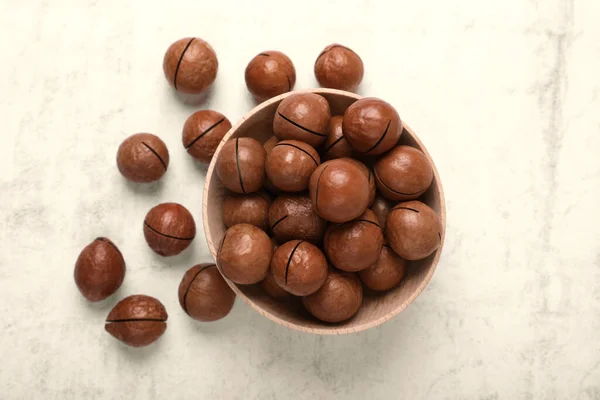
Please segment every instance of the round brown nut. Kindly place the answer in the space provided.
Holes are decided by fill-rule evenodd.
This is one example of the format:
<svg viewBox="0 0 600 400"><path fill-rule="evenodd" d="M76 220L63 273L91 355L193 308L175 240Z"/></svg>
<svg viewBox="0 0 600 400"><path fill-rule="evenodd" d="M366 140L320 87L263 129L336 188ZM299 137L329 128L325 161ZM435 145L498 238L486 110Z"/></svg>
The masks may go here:
<svg viewBox="0 0 600 400"><path fill-rule="evenodd" d="M397 204L388 215L386 229L385 233L390 245L395 252L402 257L408 260L419 260L425 258L433 253L438 247L441 241L442 222L439 216L435 211L425 204L419 201L410 201Z"/></svg>
<svg viewBox="0 0 600 400"><path fill-rule="evenodd" d="M370 209L374 212L378 219L379 224L384 232L385 231L386 223L389 212L393 205L390 201L379 195L377 195L374 200L370 207Z"/></svg>
<svg viewBox="0 0 600 400"><path fill-rule="evenodd" d="M324 143L324 158L331 159L349 157L353 156L353 150L346 140L343 134L342 126L343 116L334 116L330 119L329 130Z"/></svg>
<svg viewBox="0 0 600 400"><path fill-rule="evenodd" d="M223 278L217 268L214 264L199 264L189 269L185 274L179 286L178 295L180 304L184 311L192 318L201 321L209 322L218 320L228 315L234 304L236 295Z"/></svg>
<svg viewBox="0 0 600 400"><path fill-rule="evenodd" d="M225 196L222 205L222 216L225 226L229 228L234 225L242 223L247 223L256 226L265 231L269 228L269 223L268 214L272 199L267 193L261 191L249 194L232 194Z"/></svg>
<svg viewBox="0 0 600 400"><path fill-rule="evenodd" d="M264 151L265 149L265 153L268 157L268 155L275 146L280 140L275 136L271 136L263 145Z"/></svg>
<svg viewBox="0 0 600 400"><path fill-rule="evenodd" d="M330 262L337 268L349 272L354 272L366 269L375 263L379 257L383 244L384 237L375 215L371 210L367 209L361 216L356 219L342 224L330 226L325 235L324 249Z"/></svg>
<svg viewBox="0 0 600 400"><path fill-rule="evenodd" d="M192 38L188 37L179 40L173 43L166 51L163 62L163 68L165 76L170 85L180 92L190 94L198 94L202 92L212 84L216 78L218 67L218 61L214 50L207 42L199 38Z"/></svg>
<svg viewBox="0 0 600 400"><path fill-rule="evenodd" d="M324 283L320 289L311 295L301 298L306 309L314 316L320 320L333 323L340 322L348 319L355 315L362 303L363 293L361 282L355 273L351 273L340 271L330 270Z"/></svg>
<svg viewBox="0 0 600 400"><path fill-rule="evenodd" d="M305 296L315 292L321 287L326 278L328 269L327 260L319 248L312 244L305 241L297 240L292 240L280 246L275 253L271 261L271 271L277 284L291 294L298 296Z"/></svg>
<svg viewBox="0 0 600 400"><path fill-rule="evenodd" d="M349 159L343 158L328 161L320 165L311 176L309 187L311 200L318 215L329 221L340 223L349 221L358 217L364 212L368 205L370 194L369 183L366 175L362 169Z"/></svg>
<svg viewBox="0 0 600 400"><path fill-rule="evenodd" d="M368 268L357 273L364 285L372 290L381 291L389 290L398 284L404 276L407 263L408 262L396 254L388 245L384 245L379 256L377 262Z"/></svg>
<svg viewBox="0 0 600 400"><path fill-rule="evenodd" d="M156 181L162 177L168 168L169 162L169 153L165 144L160 138L152 134L146 133L139 133L131 136L124 140L120 146L117 153L117 165L120 172L125 178L131 181L141 183L147 183Z"/></svg>
<svg viewBox="0 0 600 400"><path fill-rule="evenodd" d="M263 101L283 93L291 91L295 84L296 78L296 74L294 66L289 57L278 51L265 51L254 57L247 66L245 72L245 80L248 89L258 101Z"/></svg>
<svg viewBox="0 0 600 400"><path fill-rule="evenodd" d="M265 180L265 160L266 156L264 148L259 142L252 138L246 137L231 139L222 148L216 163L216 171L218 176L225 187L230 190L237 193L250 193L255 192L261 189Z"/></svg>
<svg viewBox="0 0 600 400"><path fill-rule="evenodd" d="M269 269L269 272L264 280L260 284L265 291L270 296L274 298L286 298L290 296L290 294L277 284L273 275Z"/></svg>
<svg viewBox="0 0 600 400"><path fill-rule="evenodd" d="M167 327L166 323L168 315L164 306L160 301L152 297L144 295L133 295L123 299L111 310L106 319L105 330L120 341L132 347L141 347L146 346L156 341L165 331Z"/></svg>
<svg viewBox="0 0 600 400"><path fill-rule="evenodd" d="M284 243L294 239L309 241L316 245L324 236L327 225L325 220L315 213L310 197L305 195L297 195L287 194L278 197L274 200L269 209L268 217L271 231L280 242Z"/></svg>
<svg viewBox="0 0 600 400"><path fill-rule="evenodd" d="M345 111L342 125L343 131L347 141L356 151L369 155L377 155L382 154L394 147L397 143L402 133L402 123L396 110L388 103L382 100L374 98L363 98L350 105Z"/></svg>
<svg viewBox="0 0 600 400"><path fill-rule="evenodd" d="M162 203L151 209L147 214L144 221L144 235L147 243L151 249L161 256L171 256L179 254L189 246L195 237L196 229L194 220L190 212L182 205L175 203Z"/></svg>
<svg viewBox="0 0 600 400"><path fill-rule="evenodd" d="M333 44L326 47L319 55L315 63L314 68L315 75L320 85L324 87L350 91L354 90L361 83L364 73L364 66L362 60L355 52L348 48L339 44Z"/></svg>
<svg viewBox="0 0 600 400"><path fill-rule="evenodd" d="M375 179L371 171L365 164L355 159L349 158L347 160L352 162L361 168L366 175L368 180L369 186L369 195L368 206L370 207L374 200L376 195L376 188Z"/></svg>
<svg viewBox="0 0 600 400"><path fill-rule="evenodd" d="M311 146L303 142L292 140L284 140L277 143L268 154L266 158L266 173L269 180L275 187L281 190L289 192L299 192L307 189L311 175L320 164L320 158L316 150Z"/></svg>
<svg viewBox="0 0 600 400"><path fill-rule="evenodd" d="M93 302L103 300L116 292L123 282L126 270L125 262L121 253L115 244L107 238L99 237L83 249L78 258L75 265L74 276L75 282L82 295L88 300Z"/></svg>
<svg viewBox="0 0 600 400"><path fill-rule="evenodd" d="M392 150L379 158L375 165L374 170L378 189L382 195L391 200L399 200L403 201L415 199L421 196L430 186L433 180L433 170L424 153L417 149L409 146L397 146Z"/></svg>
<svg viewBox="0 0 600 400"><path fill-rule="evenodd" d="M324 97L313 93L300 93L291 95L283 100L278 107L273 122L273 131L278 138L282 139L297 140L305 142L314 147L316 147L323 143L327 135L330 120L331 116L329 103Z"/></svg>
<svg viewBox="0 0 600 400"><path fill-rule="evenodd" d="M204 163L210 163L216 149L226 133L230 130L232 126L229 120L222 114L216 111L208 110L202 110L194 113L187 119L184 125L182 133L182 142L184 147L191 156L197 160Z"/></svg>
<svg viewBox="0 0 600 400"><path fill-rule="evenodd" d="M270 239L266 233L253 225L242 223L233 226L226 231L219 248L217 255L217 262L221 270L226 277L232 281L239 284L251 284L258 283L266 277L271 259L273 254L273 247Z"/></svg>

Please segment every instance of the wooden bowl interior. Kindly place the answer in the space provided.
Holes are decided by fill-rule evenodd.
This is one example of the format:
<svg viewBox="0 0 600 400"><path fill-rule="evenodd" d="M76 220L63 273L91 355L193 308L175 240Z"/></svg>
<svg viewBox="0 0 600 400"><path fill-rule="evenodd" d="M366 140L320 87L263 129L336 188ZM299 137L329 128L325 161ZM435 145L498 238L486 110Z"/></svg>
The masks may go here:
<svg viewBox="0 0 600 400"><path fill-rule="evenodd" d="M427 204L441 215L443 227L441 244L437 251L426 259L410 263L405 276L398 286L384 293L378 293L365 290L363 304L357 314L349 320L338 324L330 324L319 321L306 312L298 297L286 302L270 298L258 285L237 285L231 281L227 281L241 298L260 313L272 320L290 328L321 334L339 334L359 331L381 324L399 313L419 295L430 280L439 259L445 234L445 210L442 187L433 161L416 135L405 125L399 144L409 145L419 149L425 153L434 169L434 180L429 190L419 199ZM203 203L204 223L208 244L212 255L216 260L216 251L226 229L222 221L222 203L227 191L220 182L213 167L225 141L238 137L252 137L263 143L273 135L272 123L278 104L291 93L287 93L259 105L230 130L217 150L208 171ZM328 89L314 89L310 91L324 96L329 102L333 115L342 115L345 109L361 97L352 93Z"/></svg>

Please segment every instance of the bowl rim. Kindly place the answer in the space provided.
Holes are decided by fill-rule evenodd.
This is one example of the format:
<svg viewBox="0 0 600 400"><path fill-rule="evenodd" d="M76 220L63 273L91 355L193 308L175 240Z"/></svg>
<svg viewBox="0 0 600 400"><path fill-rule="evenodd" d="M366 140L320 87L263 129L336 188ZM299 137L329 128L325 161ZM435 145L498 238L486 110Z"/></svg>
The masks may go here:
<svg viewBox="0 0 600 400"><path fill-rule="evenodd" d="M440 244L435 254L430 270L417 288L408 299L384 316L374 320L352 327L340 327L333 325L329 327L311 328L289 322L278 317L265 310L255 303L240 290L235 283L224 277L225 281L242 300L261 315L278 324L299 331L322 335L336 335L360 332L380 325L396 316L403 311L422 293L429 283L436 269L440 259L445 239L446 227L446 208L443 188L440 176L432 157L420 139L410 127L403 121L403 128L408 131L431 163L440 201L440 217L443 226ZM223 146L242 125L256 113L292 95L299 93L310 93L335 95L347 97L357 100L367 97L353 93L335 89L321 88L312 88L292 91L276 96L257 105L244 115L225 135L218 146L210 163L205 178L202 206L203 225L207 244L216 266L217 257L215 244L209 234L208 219L208 194L211 187L211 178L215 172L216 160Z"/></svg>

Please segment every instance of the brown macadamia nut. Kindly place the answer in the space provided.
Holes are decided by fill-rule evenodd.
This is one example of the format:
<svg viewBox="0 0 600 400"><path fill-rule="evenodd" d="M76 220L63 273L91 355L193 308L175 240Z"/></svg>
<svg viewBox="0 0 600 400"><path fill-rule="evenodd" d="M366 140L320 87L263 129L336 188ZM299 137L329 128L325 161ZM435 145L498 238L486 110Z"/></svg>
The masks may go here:
<svg viewBox="0 0 600 400"><path fill-rule="evenodd" d="M315 169L320 165L320 158L316 150L311 146L303 142L292 140L284 140L277 143L268 154L266 158L266 173L269 180L274 186L283 191L292 192L300 192L308 188L310 178Z"/></svg>
<svg viewBox="0 0 600 400"><path fill-rule="evenodd" d="M196 232L196 228L194 220L190 212L182 205L175 203L163 203L154 207L148 212L144 221L144 235L147 243L151 249L161 256L171 256L179 254L189 246L195 237Z"/></svg>
<svg viewBox="0 0 600 400"><path fill-rule="evenodd" d="M376 188L375 179L371 171L365 164L360 161L351 158L347 158L347 160L352 162L361 168L366 175L368 180L369 186L369 195L368 206L370 207L374 200L376 195Z"/></svg>
<svg viewBox="0 0 600 400"><path fill-rule="evenodd" d="M74 276L75 282L82 295L88 300L93 302L103 300L116 292L123 282L126 270L125 262L121 253L115 244L107 238L99 237L83 249L78 258L75 265Z"/></svg>
<svg viewBox="0 0 600 400"><path fill-rule="evenodd" d="M165 144L160 138L155 135L147 133L139 133L131 136L124 140L120 146L117 153L117 165L120 172L125 178L131 181L141 183L147 183L157 181L163 176L167 169L169 164L169 153Z"/></svg>
<svg viewBox="0 0 600 400"><path fill-rule="evenodd" d="M296 78L295 68L289 57L278 51L265 51L254 57L247 66L245 72L245 80L248 89L258 101L263 101L283 93L291 91L295 84Z"/></svg>
<svg viewBox="0 0 600 400"><path fill-rule="evenodd" d="M358 152L370 155L377 155L382 154L394 147L397 143L402 133L402 123L396 110L388 103L382 100L374 98L364 98L357 101L348 107L344 114L342 126L344 135L349 144Z"/></svg>
<svg viewBox="0 0 600 400"><path fill-rule="evenodd" d="M327 275L328 267L327 260L319 248L312 244L305 241L297 240L292 240L280 246L274 254L271 263L271 271L277 284L291 294L298 296L306 296L318 290L324 282Z"/></svg>
<svg viewBox="0 0 600 400"><path fill-rule="evenodd" d="M185 274L179 286L178 295L180 304L184 311L192 318L201 321L209 322L218 320L228 315L234 304L236 295L223 278L217 268L214 264L199 264L189 269Z"/></svg>
<svg viewBox="0 0 600 400"><path fill-rule="evenodd" d="M324 157L327 159L331 159L349 157L353 156L353 150L346 140L343 134L342 126L343 116L334 116L330 118L329 130L324 143Z"/></svg>
<svg viewBox="0 0 600 400"><path fill-rule="evenodd" d="M435 211L425 204L419 201L410 201L397 204L388 214L386 229L385 233L391 247L398 255L408 260L419 260L425 258L433 253L438 247L441 241L442 223L440 217Z"/></svg>
<svg viewBox="0 0 600 400"><path fill-rule="evenodd" d="M261 189L265 180L265 162L266 154L262 145L254 139L246 137L232 139L226 143L221 150L216 165L216 171L218 176L225 187L230 190L237 193L250 193L255 192Z"/></svg>
<svg viewBox="0 0 600 400"><path fill-rule="evenodd" d="M379 224L384 232L385 232L386 223L388 214L390 210L393 206L393 203L380 195L377 195L374 200L370 207L370 208L374 213L377 216Z"/></svg>
<svg viewBox="0 0 600 400"><path fill-rule="evenodd" d="M263 145L264 151L265 149L265 153L268 157L268 155L275 146L280 140L280 139L275 136L271 136Z"/></svg>
<svg viewBox="0 0 600 400"><path fill-rule="evenodd" d="M365 286L373 290L380 291L388 290L396 286L404 276L407 263L408 262L396 254L388 245L384 245L376 263L364 270L358 272L359 277Z"/></svg>
<svg viewBox="0 0 600 400"><path fill-rule="evenodd" d="M349 221L360 216L364 212L368 205L370 194L368 178L362 169L349 159L343 158L328 161L322 164L316 169L311 177L309 187L312 202L317 214L328 221L340 223Z"/></svg>
<svg viewBox="0 0 600 400"><path fill-rule="evenodd" d="M270 269L266 277L260 284L267 294L272 297L281 299L289 297L290 295L288 292L277 284L273 275Z"/></svg>
<svg viewBox="0 0 600 400"><path fill-rule="evenodd" d="M302 141L314 147L316 147L323 143L327 135L331 116L329 103L324 97L313 93L300 93L291 95L283 100L277 108L273 122L273 131L278 138L282 139Z"/></svg>
<svg viewBox="0 0 600 400"><path fill-rule="evenodd" d="M251 284L258 283L266 277L273 253L273 247L270 239L266 233L253 225L242 223L233 226L226 231L219 248L217 255L217 262L223 274L232 281L239 284Z"/></svg>
<svg viewBox="0 0 600 400"><path fill-rule="evenodd" d="M249 194L230 194L224 197L222 208L222 216L225 226L229 228L234 225L242 223L247 223L253 225L267 232L269 225L268 213L272 201L271 196L261 191Z"/></svg>
<svg viewBox="0 0 600 400"><path fill-rule="evenodd" d="M378 189L382 195L391 200L398 200L403 201L415 199L421 196L430 186L433 180L433 170L424 153L417 149L409 146L397 146L389 152L378 159L374 167L374 171Z"/></svg>
<svg viewBox="0 0 600 400"><path fill-rule="evenodd" d="M323 237L327 226L327 222L315 213L310 197L306 195L297 195L288 194L277 197L272 203L268 214L270 230L280 242L284 243L294 239L309 241L316 245Z"/></svg>
<svg viewBox="0 0 600 400"><path fill-rule="evenodd" d="M348 48L339 44L333 44L326 47L319 55L314 66L314 70L317 80L322 87L351 91L355 89L361 83L364 73L364 66L362 60L355 52Z"/></svg>
<svg viewBox="0 0 600 400"><path fill-rule="evenodd" d="M117 339L126 344L133 347L141 347L146 346L154 342L166 332L168 315L164 306L160 301L152 297L144 295L132 295L121 300L110 312L106 319L105 330Z"/></svg>
<svg viewBox="0 0 600 400"><path fill-rule="evenodd" d="M328 229L325 235L324 246L324 250L330 262L337 268L345 271L352 272L363 270L374 264L377 260L383 244L384 237L375 215L371 210L367 209L360 217L351 221L337 225L331 225Z"/></svg>
<svg viewBox="0 0 600 400"><path fill-rule="evenodd" d="M216 54L212 47L205 41L199 38L192 38L188 37L179 40L173 43L166 51L163 62L163 68L165 76L170 85L180 92L190 94L198 94L202 92L212 84L216 79L218 67L218 62Z"/></svg>
<svg viewBox="0 0 600 400"><path fill-rule="evenodd" d="M322 287L314 293L301 299L307 310L318 319L326 322L335 323L349 319L358 311L362 303L363 295L363 291L361 283L355 273L350 273L331 269Z"/></svg>
<svg viewBox="0 0 600 400"><path fill-rule="evenodd" d="M211 160L220 142L232 126L229 120L222 114L216 111L208 110L202 110L194 113L187 119L184 125L182 135L182 142L184 147L191 156L197 160L204 163L210 163Z"/></svg>

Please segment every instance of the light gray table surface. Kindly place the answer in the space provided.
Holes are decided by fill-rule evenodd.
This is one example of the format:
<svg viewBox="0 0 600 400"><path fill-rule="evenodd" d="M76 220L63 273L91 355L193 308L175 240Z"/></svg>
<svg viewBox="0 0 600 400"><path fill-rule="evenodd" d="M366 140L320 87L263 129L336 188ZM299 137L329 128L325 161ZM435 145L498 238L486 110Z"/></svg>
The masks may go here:
<svg viewBox="0 0 600 400"><path fill-rule="evenodd" d="M0 360L0 399L600 399L600 43L600 4L597 0L329 1L191 1L0 0L0 121ZM439 266L428 288L404 313L374 330L341 337L320 337L288 330L265 319L238 300L231 315L218 323L202 324L185 317L175 294L183 272L194 263L210 261L202 228L189 251L169 260L154 255L146 246L142 232L143 215L157 202L176 201L190 208L201 228L201 200L206 169L194 164L181 145L181 127L187 116L199 108L219 109L235 122L253 106L242 78L247 61L267 48L285 51L297 66L297 88L316 87L312 64L323 47L336 41L361 54L367 71L359 93L389 100L425 143L440 170L448 203L447 240ZM218 78L205 104L188 104L167 85L162 72L163 52L172 41L185 36L201 36L215 47L220 62ZM121 248L129 265L125 282L118 294L100 305L86 304L73 283L73 267L79 251L99 234L112 238ZM103 319L118 299L137 292L158 297L170 313L166 335L145 349L129 349L104 332ZM116 148L127 135L145 131L161 135L171 151L171 167L160 184L142 186L125 183L115 167Z"/></svg>

